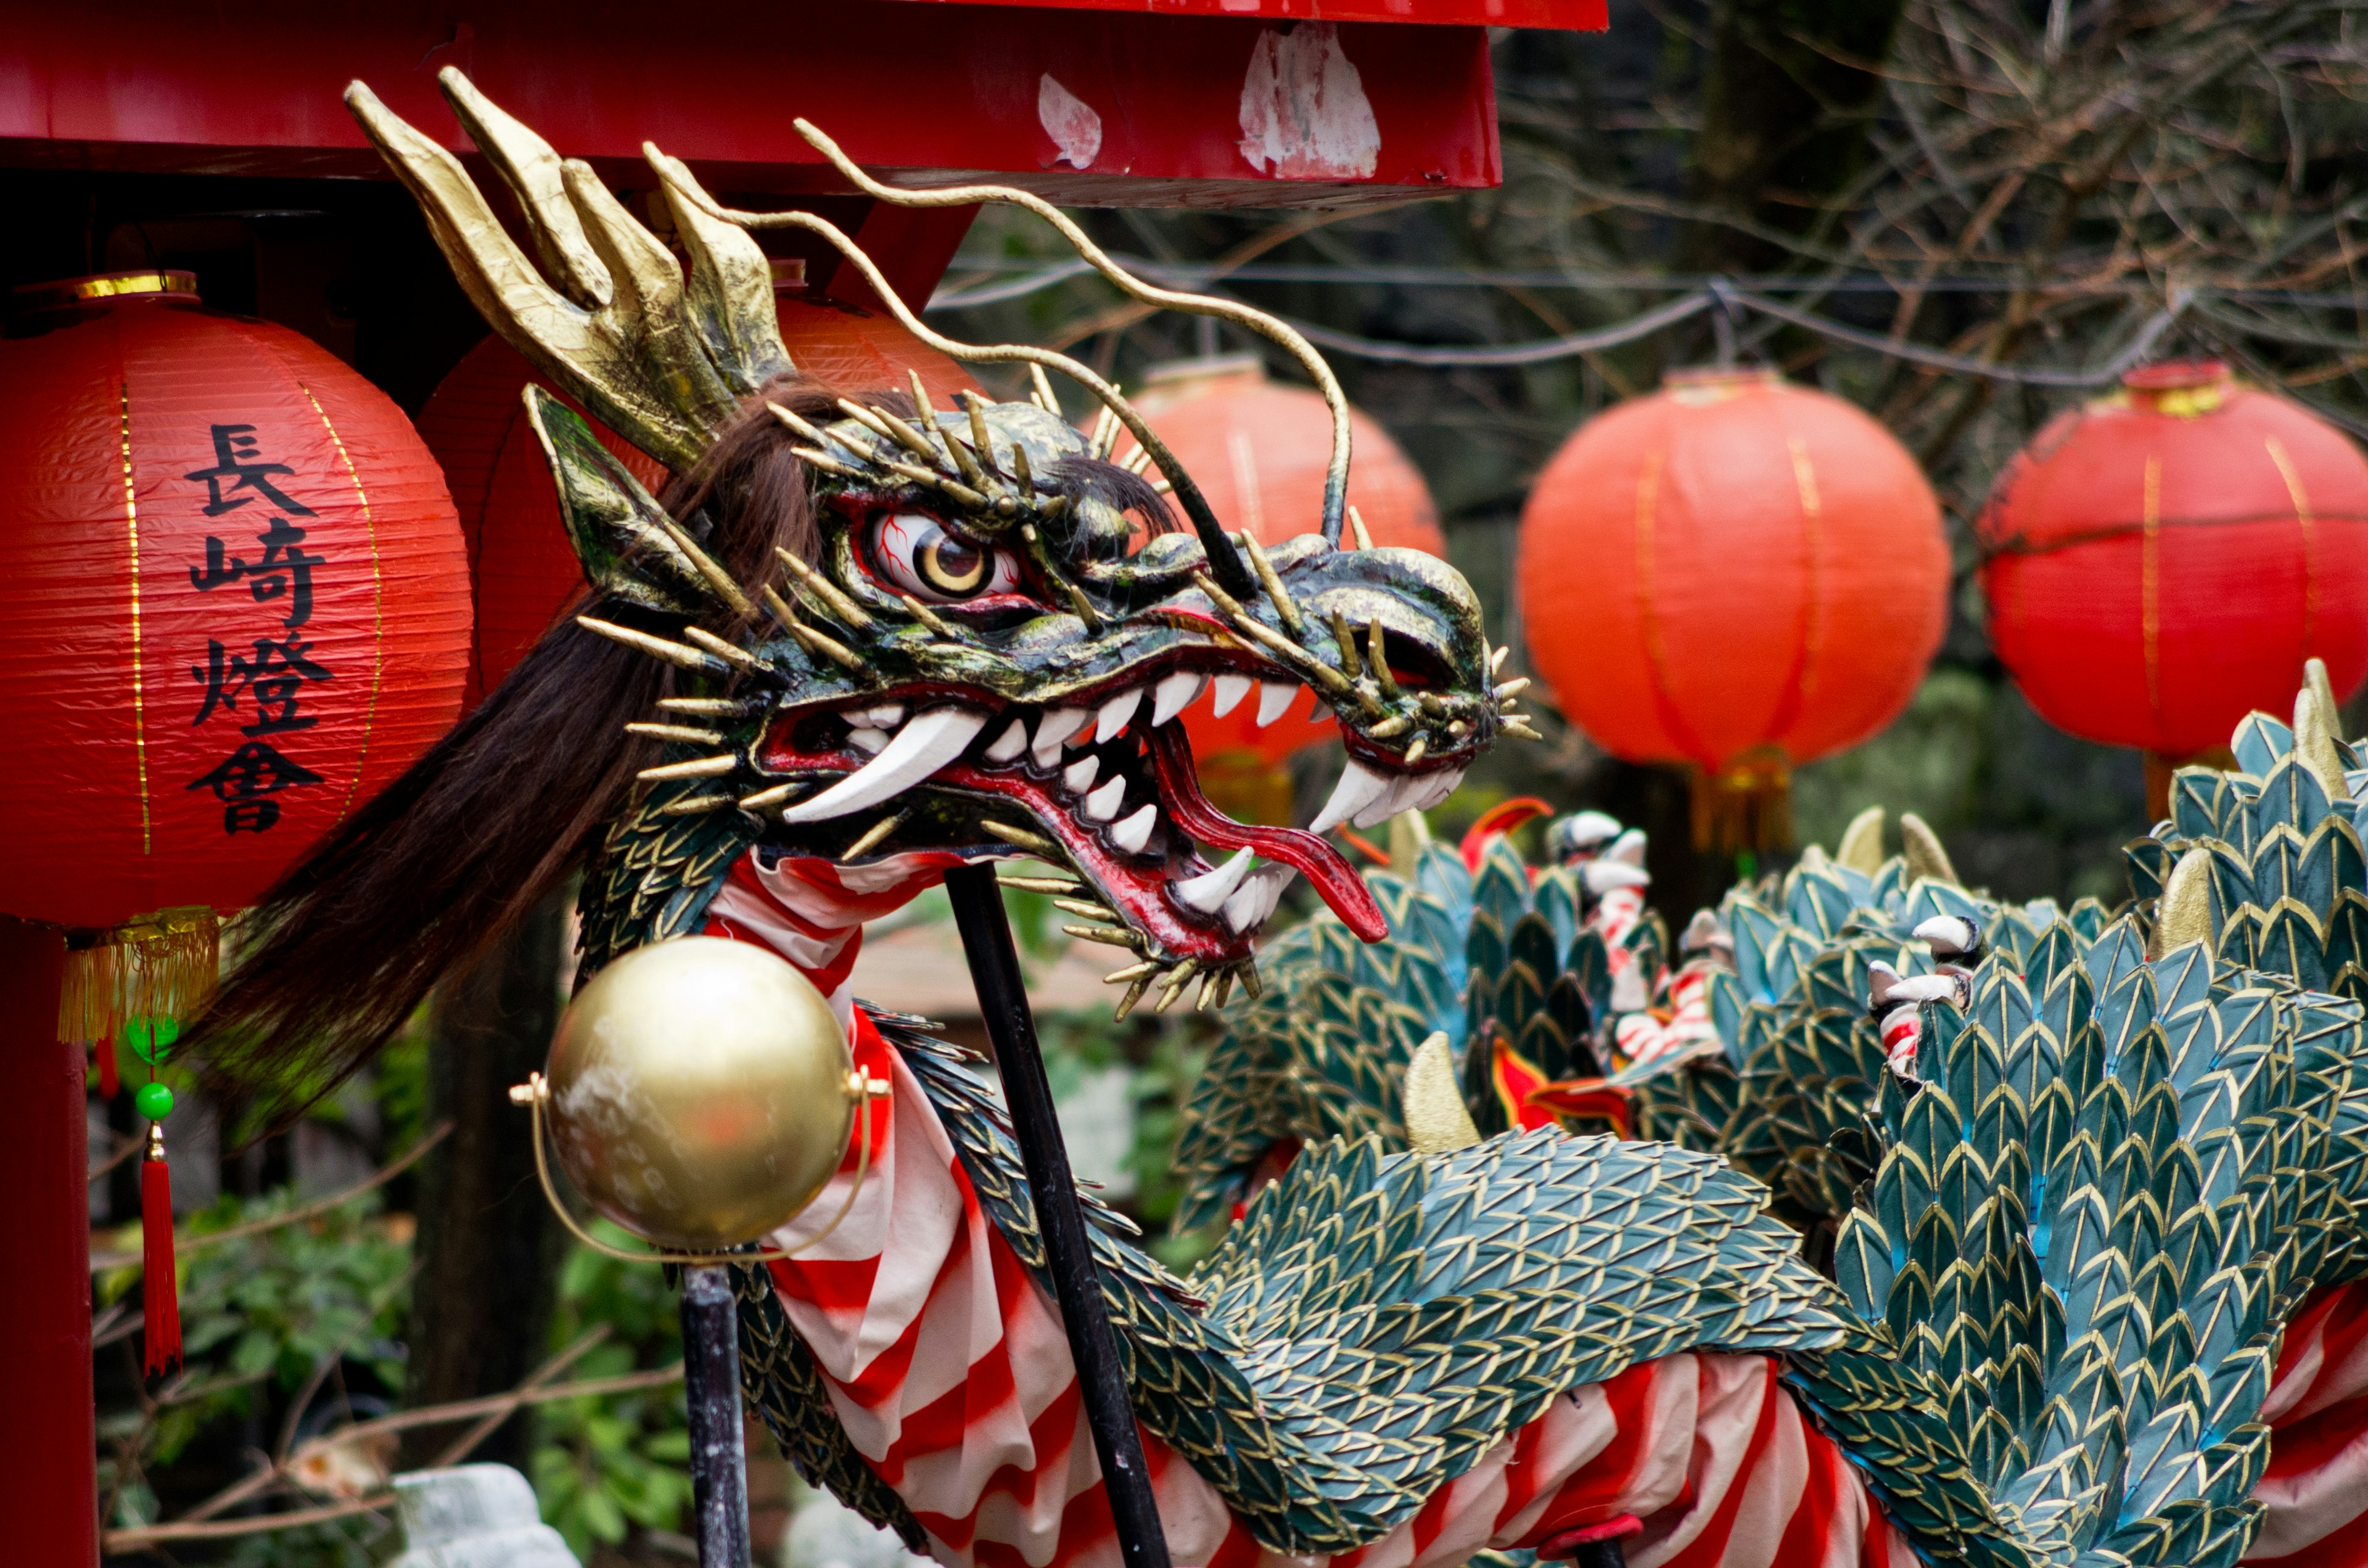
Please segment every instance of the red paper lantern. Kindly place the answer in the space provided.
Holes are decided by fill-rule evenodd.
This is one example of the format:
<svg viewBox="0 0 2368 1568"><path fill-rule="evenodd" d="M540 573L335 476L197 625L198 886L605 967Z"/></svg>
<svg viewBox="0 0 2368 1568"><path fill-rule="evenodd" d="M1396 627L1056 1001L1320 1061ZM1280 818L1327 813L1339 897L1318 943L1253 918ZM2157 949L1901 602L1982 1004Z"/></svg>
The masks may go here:
<svg viewBox="0 0 2368 1568"><path fill-rule="evenodd" d="M450 726L458 710L470 630L465 554L438 468L396 405L347 366L296 332L203 308L189 275L148 273L19 290L20 313L0 343L0 424L12 437L0 467L0 668L9 676L11 768L0 791L10 830L0 842L0 906L18 916L75 927L109 927L169 906L247 904L319 836L399 774Z"/></svg>
<svg viewBox="0 0 2368 1568"><path fill-rule="evenodd" d="M431 396L418 421L419 433L442 466L468 542L477 620L465 701L471 706L507 676L583 585L580 567L564 529L547 462L524 417L520 389L530 381L559 396L558 390L499 337L488 337L464 357ZM951 404L955 392L976 387L962 367L919 341L891 317L814 298L783 296L778 305L785 345L801 372L851 393L905 389L908 369L918 370L932 398ZM655 495L668 480L666 467L586 415L597 436Z"/></svg>
<svg viewBox="0 0 2368 1568"><path fill-rule="evenodd" d="M1246 529L1266 545L1319 528L1323 490L1332 443L1331 415L1319 392L1269 381L1255 354L1186 361L1152 370L1137 404L1153 428L1193 477L1227 530ZM1183 720L1212 801L1255 821L1285 822L1291 808L1289 778L1280 767L1293 752L1337 736L1336 725L1309 719L1314 704L1304 700L1268 726L1258 725L1256 693L1221 718L1206 698L1187 710ZM1348 494L1375 545L1412 548L1444 556L1445 543L1431 497L1419 472L1381 426L1352 409L1352 461ZM1121 437L1116 454L1122 459L1134 450L1132 439Z"/></svg>
<svg viewBox="0 0 2368 1568"><path fill-rule="evenodd" d="M1950 561L1933 494L1911 456L1880 424L1852 405L1758 369L1677 372L1659 393L1623 403L1580 428L1542 472L1522 517L1518 575L1531 660L1570 717L1610 751L1634 760L1685 763L1696 770L1697 841L1726 847L1770 847L1784 839L1790 768L1880 732L1911 699L1944 631Z"/></svg>
<svg viewBox="0 0 2368 1568"><path fill-rule="evenodd" d="M2222 363L2160 364L2130 373L2122 392L2052 420L2002 473L1978 524L1992 643L2035 709L2058 727L2097 742L2138 747L2171 763L2220 748L2248 710L2288 706L2308 657L2321 657L2339 693L2355 688L2368 666L2368 460L2345 435L2291 402L2234 382Z"/></svg>

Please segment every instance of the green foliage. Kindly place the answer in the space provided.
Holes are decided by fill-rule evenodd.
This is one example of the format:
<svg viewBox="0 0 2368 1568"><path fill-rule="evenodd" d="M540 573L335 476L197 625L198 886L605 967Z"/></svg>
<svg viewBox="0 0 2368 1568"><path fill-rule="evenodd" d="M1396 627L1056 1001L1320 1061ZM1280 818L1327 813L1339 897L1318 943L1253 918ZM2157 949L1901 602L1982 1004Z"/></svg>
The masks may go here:
<svg viewBox="0 0 2368 1568"><path fill-rule="evenodd" d="M1075 1091L1088 1073L1121 1066L1129 1074L1128 1092L1133 1107L1133 1138L1125 1166L1136 1185L1128 1199L1114 1204L1150 1233L1166 1226L1180 1206L1186 1190L1174 1158L1183 1108L1208 1059L1210 1028L1195 1015L1175 1019L1114 1023L1102 1011L1080 1011L1049 1014L1038 1021L1048 1081L1057 1100ZM1212 1233L1166 1236L1151 1248L1170 1267L1188 1267L1214 1242Z"/></svg>
<svg viewBox="0 0 2368 1568"><path fill-rule="evenodd" d="M177 1464L209 1474L222 1448L237 1446L232 1423L245 1423L275 1437L295 1399L313 1389L315 1410L345 1394L394 1395L401 1388L411 1249L406 1231L380 1215L376 1192L320 1215L183 1253L179 1273L186 1370L144 1399L138 1392L139 1331L99 1346L102 1398L98 1417L98 1481L105 1518L111 1528L153 1522L160 1514L160 1494L183 1506L191 1485L174 1472ZM356 1524L256 1537L185 1558L262 1568L340 1568L367 1562L356 1541L373 1525ZM302 1205L291 1189L252 1199L228 1196L181 1221L184 1237L269 1221ZM97 1304L136 1312L142 1274L131 1265L105 1271L93 1280ZM137 1250L141 1230L135 1222L109 1238L118 1250Z"/></svg>
<svg viewBox="0 0 2368 1568"><path fill-rule="evenodd" d="M561 1532L578 1557L588 1558L595 1545L619 1543L632 1528L678 1529L691 1499L686 1417L679 1385L663 1384L655 1388L556 1402L541 1406L531 1472L545 1519ZM561 1350L595 1325L608 1325L612 1335L570 1366L571 1381L608 1378L680 1362L681 1351L676 1291L660 1267L612 1258L578 1244L563 1266L552 1329L551 1348ZM613 1244L631 1245L632 1239L603 1220L594 1232Z"/></svg>

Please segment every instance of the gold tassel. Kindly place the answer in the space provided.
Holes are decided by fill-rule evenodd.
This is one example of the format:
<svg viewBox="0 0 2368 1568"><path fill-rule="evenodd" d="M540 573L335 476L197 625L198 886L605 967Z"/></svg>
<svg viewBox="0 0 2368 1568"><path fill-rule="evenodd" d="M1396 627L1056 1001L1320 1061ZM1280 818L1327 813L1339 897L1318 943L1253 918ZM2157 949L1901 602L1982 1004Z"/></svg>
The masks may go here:
<svg viewBox="0 0 2368 1568"><path fill-rule="evenodd" d="M1743 852L1763 855L1789 847L1792 837L1789 759L1780 751L1769 747L1731 760L1714 771L1689 767L1692 834L1695 848L1728 855Z"/></svg>
<svg viewBox="0 0 2368 1568"><path fill-rule="evenodd" d="M210 906L184 906L159 911L97 934L87 944L71 940L62 980L58 1037L64 1040L97 1040L109 1050L126 1024L135 1019L173 1020L174 1031L212 996L219 980L221 920Z"/></svg>

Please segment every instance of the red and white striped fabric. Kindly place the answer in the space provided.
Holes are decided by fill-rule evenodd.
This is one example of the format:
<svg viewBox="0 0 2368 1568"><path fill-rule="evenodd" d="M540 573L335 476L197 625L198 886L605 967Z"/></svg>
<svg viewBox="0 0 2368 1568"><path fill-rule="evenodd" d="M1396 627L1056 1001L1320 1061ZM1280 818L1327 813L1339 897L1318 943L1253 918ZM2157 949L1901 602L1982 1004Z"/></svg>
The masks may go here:
<svg viewBox="0 0 2368 1568"><path fill-rule="evenodd" d="M2315 1294L2287 1328L2272 1387L2260 1418L2272 1426L2271 1460L2254 1494L2265 1506L2262 1523L2245 1562L2290 1568L2368 1568L2368 1531L2357 1528L2368 1510L2368 1284L2354 1282Z"/></svg>
<svg viewBox="0 0 2368 1568"><path fill-rule="evenodd" d="M1720 1050L1719 1038L1710 1014L1710 978L1720 965L1713 959L1699 958L1688 960L1670 978L1663 1006L1618 1017L1613 1025L1613 1049L1622 1066L1641 1066L1673 1055L1681 1060Z"/></svg>
<svg viewBox="0 0 2368 1568"><path fill-rule="evenodd" d="M933 1555L953 1568L1116 1568L1120 1556L1057 1312L984 1211L925 1091L860 1013L853 1027L859 1064L894 1085L871 1135L871 1168L844 1221L811 1252L769 1266L789 1319L816 1357L848 1437L929 1532ZM1558 1533L1633 1515L1645 1523L1628 1552L1634 1568L1907 1568L1914 1559L1833 1445L1804 1422L1766 1357L1676 1356L1565 1396L1382 1540L1330 1560L1333 1568L1451 1568L1482 1547L1533 1546ZM1146 1455L1175 1562L1213 1568L1318 1568L1324 1561L1264 1551L1205 1479L1147 1434ZM794 963L853 928L814 902L782 911L781 884L799 899L825 892L806 867L738 871L709 930L772 946ZM856 1178L854 1150L837 1179L773 1244L795 1249L837 1216Z"/></svg>
<svg viewBox="0 0 2368 1568"><path fill-rule="evenodd" d="M768 869L752 851L734 863L723 887L710 904L702 934L731 937L770 948L802 971L830 1001L843 1026L851 1028L852 999L847 984L860 949L862 925L894 912L926 889L939 884L946 869L961 862L955 855L921 852L891 857L871 866L850 868L815 858L784 858Z"/></svg>

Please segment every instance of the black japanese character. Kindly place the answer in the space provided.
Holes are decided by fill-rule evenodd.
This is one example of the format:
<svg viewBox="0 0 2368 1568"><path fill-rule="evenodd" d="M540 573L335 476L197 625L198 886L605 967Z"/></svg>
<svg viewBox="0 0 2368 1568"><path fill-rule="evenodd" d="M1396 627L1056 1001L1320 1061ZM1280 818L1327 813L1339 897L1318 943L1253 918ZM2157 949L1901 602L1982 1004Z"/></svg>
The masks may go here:
<svg viewBox="0 0 2368 1568"><path fill-rule="evenodd" d="M267 476L292 474L295 471L288 465L256 460L259 442L251 425L216 425L211 427L217 461L214 467L188 473L185 478L206 482L211 500L203 509L206 516L217 516L248 504L255 496L234 494L239 491L255 490L285 511L309 517L314 514L282 493ZM232 494L225 495L225 484L231 481Z"/></svg>
<svg viewBox="0 0 2368 1568"><path fill-rule="evenodd" d="M325 562L325 558L301 549L306 531L274 515L257 540L265 547L261 558L253 563L228 554L222 539L211 535L206 540L206 564L189 569L193 587L207 592L224 584L247 579L254 600L263 604L285 596L289 605L282 627L292 631L309 622L313 608L313 567Z"/></svg>
<svg viewBox="0 0 2368 1568"><path fill-rule="evenodd" d="M316 716L298 714L298 701L305 683L333 679L332 672L308 656L313 644L298 638L255 640L252 658L229 652L221 642L209 640L209 664L204 667L191 666L192 676L205 690L193 727L203 723L218 708L235 713L237 698L243 691L252 697L256 721L242 727L242 733L253 736L305 729L318 722Z"/></svg>
<svg viewBox="0 0 2368 1568"><path fill-rule="evenodd" d="M281 815L279 804L268 797L289 788L322 782L320 776L284 756L266 742L251 740L244 744L214 769L187 785L190 790L209 787L224 804L224 832L232 835L243 831L261 833L274 825Z"/></svg>

